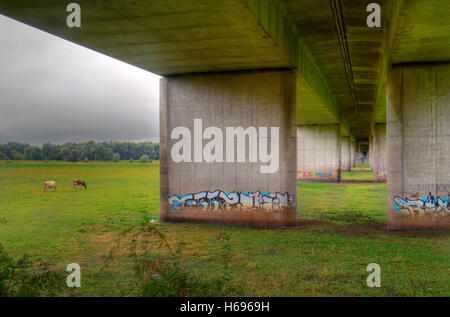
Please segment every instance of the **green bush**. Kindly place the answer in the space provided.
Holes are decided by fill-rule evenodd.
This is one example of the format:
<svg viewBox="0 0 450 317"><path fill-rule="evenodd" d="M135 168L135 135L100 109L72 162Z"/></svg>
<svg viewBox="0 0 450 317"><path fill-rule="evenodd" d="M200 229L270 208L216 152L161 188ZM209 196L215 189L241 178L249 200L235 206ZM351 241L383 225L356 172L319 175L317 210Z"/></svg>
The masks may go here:
<svg viewBox="0 0 450 317"><path fill-rule="evenodd" d="M141 249L137 248L137 240L132 241L134 244L133 251L135 282L135 291L137 296L148 297L193 297L197 296L202 297L208 296L223 297L238 293L237 289L231 285L230 271L229 270L230 252L229 244L225 243L225 239L219 240L224 246L223 250L225 254L220 256L224 261L224 272L220 278L206 279L200 277L191 272L193 270L182 262L182 255L183 243L178 243L173 249L169 244L164 235L154 226L146 226L141 233L144 232L155 234L159 239L158 246L167 249L170 255L162 257L155 257L147 248Z"/></svg>
<svg viewBox="0 0 450 317"><path fill-rule="evenodd" d="M118 153L114 153L112 158L113 162L119 162L120 160L120 155Z"/></svg>
<svg viewBox="0 0 450 317"><path fill-rule="evenodd" d="M38 259L34 259L27 255L22 256L17 261L8 255L0 243L0 297L25 297L48 296L53 296L62 289L65 279L63 275L56 272L53 268L50 262L42 261Z"/></svg>
<svg viewBox="0 0 450 317"><path fill-rule="evenodd" d="M151 163L151 162L148 155L146 153L144 156L143 154L140 158L140 162L143 163Z"/></svg>
<svg viewBox="0 0 450 317"><path fill-rule="evenodd" d="M194 269L183 260L183 243L169 243L166 237L156 226L144 223L140 226L125 231L124 235L132 232L131 251L131 257L133 261L134 273L133 282L128 294L121 294L128 296L151 297L178 297L209 296L220 297L233 296L242 294L242 290L234 286L231 280L230 262L231 258L230 246L228 236L218 235L215 243L221 243L220 253L217 257L222 260L223 270L221 276L214 278L205 278L193 273ZM107 259L108 263L114 259L113 249ZM118 248L123 250L123 246L119 246L122 240L118 239ZM155 252L155 247L163 252ZM108 272L108 264L103 271Z"/></svg>

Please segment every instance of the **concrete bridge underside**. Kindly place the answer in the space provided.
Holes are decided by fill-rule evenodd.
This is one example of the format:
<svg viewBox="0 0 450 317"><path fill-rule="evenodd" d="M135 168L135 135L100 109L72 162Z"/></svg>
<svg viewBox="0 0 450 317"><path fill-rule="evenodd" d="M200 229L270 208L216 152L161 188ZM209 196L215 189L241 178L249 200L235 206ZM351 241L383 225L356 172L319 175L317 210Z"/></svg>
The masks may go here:
<svg viewBox="0 0 450 317"><path fill-rule="evenodd" d="M241 92L255 96L249 107L264 107L269 101L281 109L285 116L294 116L302 131L295 133L285 126L282 138L287 152L291 153L292 138L308 135L311 153L318 153L314 146L314 136L332 144L333 152L326 157L337 156L331 171L341 167L341 137L345 138L345 153L349 153L357 141L376 140L377 157L392 154L396 145L392 143L401 134L403 152L395 154L397 159L408 152L409 129L395 130L398 125L410 124L402 121L413 107L397 100L395 96L413 96L424 103L423 107L434 113L439 113L444 117L432 126L422 126L421 134L428 135L431 128L437 137L445 139L448 131L448 98L447 65L450 60L449 21L450 3L446 0L375 1L381 5L381 28L369 28L366 23L367 5L373 1L349 0L189 0L80 0L82 28L67 28L66 23L66 0L0 0L0 13L55 35L163 76L168 80L163 87L183 90L190 86L198 88L196 78L222 73L224 77L206 77L224 85L226 93L236 92L234 86L226 84L226 80L251 80L253 86L243 87ZM408 227L449 227L449 220L408 221L415 212L407 205L415 198L410 195L424 193L418 188L424 184L442 186L450 185L450 176L431 179L403 166L403 176L393 177L393 183L389 183L391 170L390 160L383 156L383 163L376 163L377 168L387 165L387 171L377 171L382 175L387 172L389 197L388 213L409 211L400 217L388 217L392 222L389 226L394 229ZM285 93L295 92L292 97L282 97L267 93L267 101L255 100L259 85L264 85L261 76L270 81L270 77L260 71L270 71L275 86L283 84L294 88L284 89ZM433 161L437 169L450 167L442 155L449 155L438 144L428 146L435 155L426 159ZM427 83L435 83L434 92L426 91L416 96L409 86L399 86L398 82L433 87ZM296 191L289 182L281 182L280 186L270 189ZM166 109L180 105L167 100ZM405 74L416 74L419 79L404 78ZM441 197L444 191L434 190L433 195ZM425 67L414 73L417 63ZM184 87L180 82L184 77L189 85ZM288 165L282 174L296 168ZM280 116L278 123L291 122ZM211 86L211 91L225 93ZM412 184L399 188L398 184ZM398 203L390 208L396 198ZM301 153L307 160L308 155ZM172 77L180 78L177 82Z"/></svg>

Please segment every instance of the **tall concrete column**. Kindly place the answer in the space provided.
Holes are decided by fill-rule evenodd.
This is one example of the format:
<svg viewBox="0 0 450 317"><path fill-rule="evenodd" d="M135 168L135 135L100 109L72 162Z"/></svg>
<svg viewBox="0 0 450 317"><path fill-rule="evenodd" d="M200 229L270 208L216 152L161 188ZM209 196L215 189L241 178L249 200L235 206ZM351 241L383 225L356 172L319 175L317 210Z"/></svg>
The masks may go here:
<svg viewBox="0 0 450 317"><path fill-rule="evenodd" d="M340 125L336 124L328 125L302 125L297 128L297 179L304 180L340 181L341 155L341 146Z"/></svg>
<svg viewBox="0 0 450 317"><path fill-rule="evenodd" d="M163 221L175 221L271 225L275 226L292 225L296 223L296 129L295 80L292 71L255 71L220 74L185 75L161 79L160 113L161 165L160 216Z"/></svg>
<svg viewBox="0 0 450 317"><path fill-rule="evenodd" d="M356 142L352 141L351 144L351 167L355 167L356 161L357 152L356 150L357 146Z"/></svg>
<svg viewBox="0 0 450 317"><path fill-rule="evenodd" d="M450 64L431 64L429 65L403 65L393 66L388 75L387 106L387 113L388 187L388 229L450 229L449 193L450 189Z"/></svg>
<svg viewBox="0 0 450 317"><path fill-rule="evenodd" d="M373 155L373 162L374 182L386 182L387 177L386 150L386 124L380 123L375 123L373 129L373 143L372 147Z"/></svg>
<svg viewBox="0 0 450 317"><path fill-rule="evenodd" d="M341 171L351 171L351 142L350 137L346 136L341 138Z"/></svg>

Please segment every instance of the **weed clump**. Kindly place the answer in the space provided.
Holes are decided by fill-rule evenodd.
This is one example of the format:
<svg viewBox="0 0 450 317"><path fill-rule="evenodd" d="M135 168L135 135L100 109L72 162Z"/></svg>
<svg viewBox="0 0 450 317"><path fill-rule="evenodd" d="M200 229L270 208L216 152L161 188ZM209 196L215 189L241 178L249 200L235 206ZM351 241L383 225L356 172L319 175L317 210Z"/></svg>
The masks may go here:
<svg viewBox="0 0 450 317"><path fill-rule="evenodd" d="M217 235L215 241L221 245L218 257L220 258L221 272L216 278L205 278L195 274L193 269L183 259L183 250L185 246L183 242L170 243L166 237L155 225L144 224L138 228L129 230L125 233L133 232L130 244L130 257L133 263L133 281L128 295L146 297L222 297L242 294L241 289L232 284L230 264L231 258L231 250L228 235ZM114 257L112 251L107 258L110 262Z"/></svg>
<svg viewBox="0 0 450 317"><path fill-rule="evenodd" d="M50 262L44 261L25 255L16 260L8 255L3 246L0 243L0 297L25 297L48 296L53 296L61 290L65 280L63 274L59 273L55 270Z"/></svg>
<svg viewBox="0 0 450 317"><path fill-rule="evenodd" d="M142 155L140 158L140 162L143 163L152 163L152 160L150 160L149 156L146 154Z"/></svg>

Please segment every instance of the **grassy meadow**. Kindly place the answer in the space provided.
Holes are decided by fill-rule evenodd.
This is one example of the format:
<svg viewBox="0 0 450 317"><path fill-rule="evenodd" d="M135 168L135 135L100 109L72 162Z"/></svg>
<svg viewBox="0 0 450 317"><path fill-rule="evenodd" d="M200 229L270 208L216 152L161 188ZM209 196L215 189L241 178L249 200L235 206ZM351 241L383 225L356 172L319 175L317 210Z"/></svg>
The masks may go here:
<svg viewBox="0 0 450 317"><path fill-rule="evenodd" d="M343 174L343 182L336 183L298 182L298 225L285 229L260 228L232 225L171 223L156 222L154 226L167 237L170 245L183 241L183 265L200 278L221 276L221 246L216 241L218 235L229 236L232 284L241 287L243 296L450 296L450 233L434 231L420 232L390 232L386 230L386 184L371 183L372 175L367 165L359 165L350 172ZM61 270L73 262L80 264L82 272L82 288L63 291L62 296L124 296L133 278L133 263L129 255L133 239L153 239L132 234L132 229L159 217L159 163L118 162L114 163L88 162L90 163L0 161L0 242L12 256L18 257L26 253L54 261ZM381 265L381 288L366 287L367 265L373 262ZM57 184L56 192L43 192L43 182L47 180L54 180ZM72 187L72 179L85 179L88 186L87 190ZM166 251L155 247L155 256L164 256Z"/></svg>

